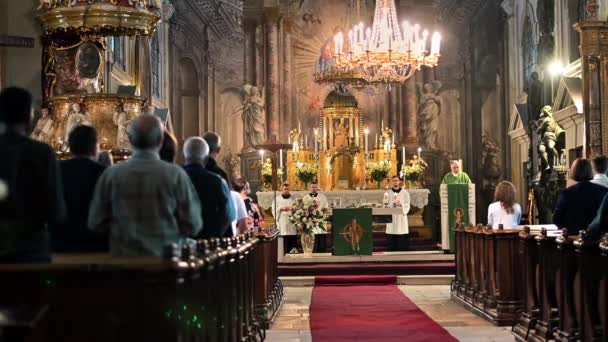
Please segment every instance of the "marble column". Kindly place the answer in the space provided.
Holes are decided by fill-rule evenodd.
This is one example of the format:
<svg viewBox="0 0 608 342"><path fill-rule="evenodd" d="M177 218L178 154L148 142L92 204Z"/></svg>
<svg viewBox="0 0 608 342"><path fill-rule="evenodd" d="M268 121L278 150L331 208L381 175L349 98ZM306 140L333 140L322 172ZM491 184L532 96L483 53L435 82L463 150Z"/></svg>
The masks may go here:
<svg viewBox="0 0 608 342"><path fill-rule="evenodd" d="M283 84L282 105L283 119L281 125L281 141L286 141L289 130L295 126L292 120L293 116L292 109L293 107L291 102L293 101L292 94L292 51L291 42L290 23L284 20L283 25Z"/></svg>
<svg viewBox="0 0 608 342"><path fill-rule="evenodd" d="M266 78L266 99L267 121L267 138L269 141L278 140L279 134L279 109L280 111L279 102L279 67L278 34L277 17L274 15L268 15L266 18Z"/></svg>
<svg viewBox="0 0 608 342"><path fill-rule="evenodd" d="M257 23L252 20L245 22L243 26L245 38L244 43L244 50L243 48L244 56L244 78L243 76L244 83L252 85L257 85L257 60L256 37Z"/></svg>
<svg viewBox="0 0 608 342"><path fill-rule="evenodd" d="M203 107L202 119L203 117L202 124L200 128L200 132L203 133L208 130L209 124L209 81L209 66L210 62L209 37L208 30L209 32L209 26L205 25L203 32L203 46L202 75L202 80L201 89L203 104L202 109ZM213 98L213 93L210 97Z"/></svg>
<svg viewBox="0 0 608 342"><path fill-rule="evenodd" d="M417 145L417 108L416 85L415 78L413 77L406 81L404 88L404 95L406 114L404 118L405 124L404 126L405 130L405 137L406 135L405 143L408 145Z"/></svg>

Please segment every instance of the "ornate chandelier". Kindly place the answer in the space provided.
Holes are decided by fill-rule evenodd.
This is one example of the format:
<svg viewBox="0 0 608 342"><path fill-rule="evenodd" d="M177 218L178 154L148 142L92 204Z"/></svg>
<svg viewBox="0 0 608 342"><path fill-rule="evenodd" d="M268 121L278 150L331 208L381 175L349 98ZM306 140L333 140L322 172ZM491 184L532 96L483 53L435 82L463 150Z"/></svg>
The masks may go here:
<svg viewBox="0 0 608 342"><path fill-rule="evenodd" d="M414 75L415 71L424 66L434 67L438 65L440 54L440 45L441 37L438 32L433 33L430 44L430 50L428 44L428 30L422 30L418 24L413 25L406 21L400 26L397 20L396 8L394 0L377 0L375 10L373 26L365 28L363 23L354 26L348 33L346 40L348 44L345 50L345 37L341 31L334 36L333 55L333 63L327 63L326 71L318 67L316 77L320 79L324 76L329 79L328 74L341 75L354 75L358 83L362 78L367 84L388 83L402 83Z"/></svg>

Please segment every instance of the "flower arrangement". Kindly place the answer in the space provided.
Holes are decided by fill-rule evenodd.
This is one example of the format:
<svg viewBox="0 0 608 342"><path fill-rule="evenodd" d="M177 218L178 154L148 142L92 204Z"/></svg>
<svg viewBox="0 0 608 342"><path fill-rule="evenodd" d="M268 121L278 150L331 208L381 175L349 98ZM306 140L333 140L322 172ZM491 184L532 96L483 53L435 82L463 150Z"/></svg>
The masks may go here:
<svg viewBox="0 0 608 342"><path fill-rule="evenodd" d="M378 183L378 189L382 181L387 178L390 171L390 161L384 160L379 162L370 162L366 165L368 176L369 174L370 178Z"/></svg>
<svg viewBox="0 0 608 342"><path fill-rule="evenodd" d="M317 177L318 171L318 165L315 163L298 162L296 165L296 170L295 174L297 178L307 186L311 182Z"/></svg>
<svg viewBox="0 0 608 342"><path fill-rule="evenodd" d="M404 181L415 183L421 183L424 179L424 175L428 165L423 159L419 159L415 154L412 159L408 161L408 163L403 165L400 172L400 175Z"/></svg>
<svg viewBox="0 0 608 342"><path fill-rule="evenodd" d="M295 226L300 233L307 234L312 234L326 232L327 230L328 214L328 208L320 207L318 202L311 198L306 197L296 199L292 206L291 210L290 223Z"/></svg>
<svg viewBox="0 0 608 342"><path fill-rule="evenodd" d="M263 182L264 183L268 184L272 182L272 162L270 158L267 158L265 162L262 165L261 173ZM277 170L277 177L282 180L283 174L283 169L279 168Z"/></svg>

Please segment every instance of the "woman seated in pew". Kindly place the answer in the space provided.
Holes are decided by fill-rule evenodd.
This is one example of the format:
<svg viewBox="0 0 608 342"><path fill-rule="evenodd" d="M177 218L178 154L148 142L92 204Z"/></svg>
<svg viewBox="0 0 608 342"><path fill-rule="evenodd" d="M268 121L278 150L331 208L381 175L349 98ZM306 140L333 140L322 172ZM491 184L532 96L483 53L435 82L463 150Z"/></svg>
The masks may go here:
<svg viewBox="0 0 608 342"><path fill-rule="evenodd" d="M489 205L488 212L488 225L492 225L492 228L497 229L501 225L505 228L514 228L518 227L521 220L522 214L521 206L515 202L516 191L514 185L506 180L497 185L494 197L496 201Z"/></svg>
<svg viewBox="0 0 608 342"><path fill-rule="evenodd" d="M586 229L595 217L605 194L608 193L608 188L590 182L593 178L592 167L590 161L586 159L578 158L573 163L570 172L570 178L577 183L561 191L553 215L553 222L559 229L567 228L570 235L577 234L582 229Z"/></svg>

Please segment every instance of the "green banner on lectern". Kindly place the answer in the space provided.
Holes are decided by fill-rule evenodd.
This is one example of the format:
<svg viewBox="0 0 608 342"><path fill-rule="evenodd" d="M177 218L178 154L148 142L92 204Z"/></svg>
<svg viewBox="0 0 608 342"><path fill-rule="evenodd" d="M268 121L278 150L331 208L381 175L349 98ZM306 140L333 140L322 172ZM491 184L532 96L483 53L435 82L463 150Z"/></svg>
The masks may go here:
<svg viewBox="0 0 608 342"><path fill-rule="evenodd" d="M448 204L449 230L450 252L455 253L456 244L455 241L455 234L452 228L458 223L463 223L466 225L470 224L469 215L469 184L448 184Z"/></svg>
<svg viewBox="0 0 608 342"><path fill-rule="evenodd" d="M356 255L372 255L373 248L372 227L372 208L359 208L357 209L333 209L332 214L332 227L334 247L333 255L337 256Z"/></svg>

